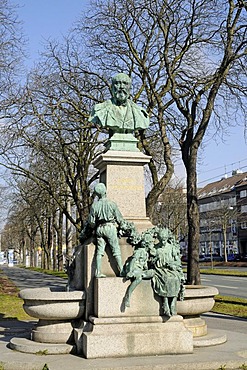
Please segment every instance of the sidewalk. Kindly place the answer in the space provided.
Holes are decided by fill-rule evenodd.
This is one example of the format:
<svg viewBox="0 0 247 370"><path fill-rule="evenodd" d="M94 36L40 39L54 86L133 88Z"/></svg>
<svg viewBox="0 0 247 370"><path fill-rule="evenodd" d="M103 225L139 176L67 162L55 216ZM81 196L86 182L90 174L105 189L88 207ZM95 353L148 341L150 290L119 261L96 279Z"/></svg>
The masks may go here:
<svg viewBox="0 0 247 370"><path fill-rule="evenodd" d="M73 355L46 355L21 353L8 348L8 344L11 338L16 337L27 337L35 321L27 321L23 322L15 320L8 321L6 320L0 321L0 370L78 370L82 369L89 370L182 370L215 370L240 369L245 364L247 369L247 320L218 314L209 313L203 316L208 326L208 332L212 333L216 330L222 334L226 334L228 339L226 343L216 346L198 348L194 348L194 354L141 357L105 359L86 359ZM32 279L30 272L15 267L13 271L7 271L10 278L19 286L28 285L30 288ZM43 274L36 275L35 287ZM47 284L54 284L55 280L48 279ZM46 283L41 278L42 286Z"/></svg>
<svg viewBox="0 0 247 370"><path fill-rule="evenodd" d="M179 355L173 355L131 358L103 359L88 360L74 355L44 355L20 353L12 350L8 348L8 344L11 338L16 337L25 337L29 332L35 321L28 322L10 321L0 321L0 365L3 365L3 370L43 370L45 363L49 370L67 370L71 369L75 370L79 369L94 370L180 370L184 369L193 370L204 370L229 369L239 369L244 363L247 367L247 321L226 316L208 313L205 317L208 326L209 332L219 328L222 332L227 334L228 341L224 344L212 347L195 348L193 354Z"/></svg>

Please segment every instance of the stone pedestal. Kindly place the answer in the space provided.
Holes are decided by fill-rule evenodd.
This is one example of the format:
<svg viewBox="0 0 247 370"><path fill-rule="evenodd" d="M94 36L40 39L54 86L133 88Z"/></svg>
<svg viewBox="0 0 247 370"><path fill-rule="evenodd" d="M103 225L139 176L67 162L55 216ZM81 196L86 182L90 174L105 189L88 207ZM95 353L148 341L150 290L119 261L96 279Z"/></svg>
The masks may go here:
<svg viewBox="0 0 247 370"><path fill-rule="evenodd" d="M177 315L170 318L160 315L160 298L154 295L150 281L142 281L132 294L129 308L124 308L123 299L129 282L117 277L94 279L94 298L93 311L86 322L83 322L81 329L81 336L77 344L77 348L81 348L83 356L87 358L140 356L191 353L193 352L193 336L190 330L185 327L182 316Z"/></svg>
<svg viewBox="0 0 247 370"><path fill-rule="evenodd" d="M40 319L37 325L32 329L31 334L31 340L42 343L73 343L73 328L71 320L42 320Z"/></svg>
<svg viewBox="0 0 247 370"><path fill-rule="evenodd" d="M184 327L182 316L174 316L167 321L161 317L157 316L155 317L142 317L135 318L131 317L124 319L114 317L105 319L90 317L90 322L85 325L83 336L83 342L82 346L83 350L83 354L86 358L119 357L142 356L150 356L170 354L184 354L193 352L193 345L192 334Z"/></svg>
<svg viewBox="0 0 247 370"><path fill-rule="evenodd" d="M96 159L93 164L100 172L100 182L102 182L106 185L108 198L117 204L124 218L135 223L138 230L142 231L153 226L146 215L145 193L144 178L144 166L150 162L151 157L143 154L139 151L134 152L109 150Z"/></svg>
<svg viewBox="0 0 247 370"><path fill-rule="evenodd" d="M96 247L94 243L91 243L83 246L84 275L82 279L83 283L83 288L86 292L85 311L85 319L88 320L90 315L93 315L94 311L94 304L95 296L94 298L95 285L98 279L94 279L96 269L95 258L95 251ZM102 259L101 270L103 274L108 277L101 280L108 280L109 277L114 278L112 281L114 280L118 272L115 259L113 257L110 248L106 245L106 252ZM133 249L126 241L123 237L120 241L122 260L124 263L128 257L132 255ZM116 299L114 298L112 301Z"/></svg>
<svg viewBox="0 0 247 370"><path fill-rule="evenodd" d="M139 150L137 147L138 140L131 134L133 133L114 133L112 137L111 137L106 145L106 149L108 150L134 152L139 152Z"/></svg>

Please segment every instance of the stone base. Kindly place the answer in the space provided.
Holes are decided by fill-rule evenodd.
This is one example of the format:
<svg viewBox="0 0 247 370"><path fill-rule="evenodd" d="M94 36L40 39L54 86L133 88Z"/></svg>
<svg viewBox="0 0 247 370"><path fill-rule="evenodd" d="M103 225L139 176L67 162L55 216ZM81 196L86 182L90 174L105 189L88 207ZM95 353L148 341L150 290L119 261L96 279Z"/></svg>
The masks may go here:
<svg viewBox="0 0 247 370"><path fill-rule="evenodd" d="M194 338L193 343L193 344L195 348L202 347L217 346L215 345L225 344L223 343L227 342L227 336L224 332L223 335L221 330L213 330L211 329L209 333L205 336L199 337Z"/></svg>
<svg viewBox="0 0 247 370"><path fill-rule="evenodd" d="M114 134L109 140L106 145L106 149L109 150L109 149L115 151L139 152L139 150L137 147L138 140L130 133L126 134L120 133L114 133Z"/></svg>
<svg viewBox="0 0 247 370"><path fill-rule="evenodd" d="M73 327L71 321L65 320L61 321L49 320L39 320L38 324L32 329L31 334L31 339L36 342L47 343L70 343L73 337Z"/></svg>
<svg viewBox="0 0 247 370"><path fill-rule="evenodd" d="M207 325L204 319L202 319L199 317L196 317L192 318L184 318L184 323L187 328L193 333L193 337L198 337L207 335Z"/></svg>
<svg viewBox="0 0 247 370"><path fill-rule="evenodd" d="M148 229L153 228L154 226L151 222L149 218L147 217L137 218L139 217L131 217L133 218L128 218L127 221L133 222L137 231L140 233L141 233L147 230Z"/></svg>
<svg viewBox="0 0 247 370"><path fill-rule="evenodd" d="M130 301L130 307L125 307L123 299L130 282L118 277L94 278L94 290L93 309L87 319L76 330L75 340L78 352L87 358L146 356L172 354L193 353L193 333L185 327L182 316L177 315L170 318L162 316L161 303L160 298L155 295L152 289L150 280L142 281L133 292Z"/></svg>
<svg viewBox="0 0 247 370"><path fill-rule="evenodd" d="M90 316L93 316L101 318L123 317L127 318L146 317L157 317L162 316L162 311L161 307L162 305L161 298L154 293L151 284L151 280L144 280L136 287L131 296L130 301L130 307L125 307L123 300L128 287L130 285L130 281L120 277L109 277L104 278L95 278L94 285L94 309Z"/></svg>
<svg viewBox="0 0 247 370"><path fill-rule="evenodd" d="M87 358L102 358L107 357L114 358L119 357L142 356L147 356L171 354L184 354L193 352L193 337L191 332L185 328L182 317L177 315L169 318L159 316L155 317L117 318L111 318L103 319L91 317L89 322L85 324L81 338L82 344L83 356Z"/></svg>
<svg viewBox="0 0 247 370"><path fill-rule="evenodd" d="M75 353L76 351L75 346L67 344L43 343L35 342L29 339L16 337L11 339L9 345L11 349L21 352L26 353L28 353L40 355L51 355L64 354Z"/></svg>

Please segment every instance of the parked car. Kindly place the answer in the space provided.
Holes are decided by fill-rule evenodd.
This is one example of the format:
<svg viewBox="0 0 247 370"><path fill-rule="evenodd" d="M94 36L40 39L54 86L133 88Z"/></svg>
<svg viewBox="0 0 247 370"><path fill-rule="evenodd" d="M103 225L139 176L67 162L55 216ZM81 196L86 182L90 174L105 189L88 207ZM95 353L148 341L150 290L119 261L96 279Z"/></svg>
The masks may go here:
<svg viewBox="0 0 247 370"><path fill-rule="evenodd" d="M235 259L234 254L231 254L227 255L227 261L231 262L236 260Z"/></svg>
<svg viewBox="0 0 247 370"><path fill-rule="evenodd" d="M230 262L234 261L235 262L243 260L241 259L241 255L240 254L236 254L232 253L233 254L228 254L227 256L227 260Z"/></svg>
<svg viewBox="0 0 247 370"><path fill-rule="evenodd" d="M241 261L241 255L239 254L234 254L234 261Z"/></svg>
<svg viewBox="0 0 247 370"><path fill-rule="evenodd" d="M216 262L221 262L225 259L223 257L217 254L212 254L212 260ZM211 254L206 254L204 258L204 261L207 262L211 262Z"/></svg>
<svg viewBox="0 0 247 370"><path fill-rule="evenodd" d="M222 256L215 254L213 254L213 260L216 261L220 262L224 261L224 258Z"/></svg>
<svg viewBox="0 0 247 370"><path fill-rule="evenodd" d="M204 262L210 262L211 260L211 255L209 254L205 254L204 257Z"/></svg>
<svg viewBox="0 0 247 370"><path fill-rule="evenodd" d="M241 258L242 263L243 262L247 262L247 255L242 255Z"/></svg>
<svg viewBox="0 0 247 370"><path fill-rule="evenodd" d="M200 254L199 257L199 262L205 262L205 255L204 254Z"/></svg>

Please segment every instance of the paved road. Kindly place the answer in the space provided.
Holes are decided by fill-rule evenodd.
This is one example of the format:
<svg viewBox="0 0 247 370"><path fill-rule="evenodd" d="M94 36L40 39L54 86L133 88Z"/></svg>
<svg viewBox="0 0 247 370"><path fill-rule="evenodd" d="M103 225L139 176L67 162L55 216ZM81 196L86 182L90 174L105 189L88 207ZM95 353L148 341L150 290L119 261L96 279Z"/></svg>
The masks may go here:
<svg viewBox="0 0 247 370"><path fill-rule="evenodd" d="M218 270L218 269L223 270L233 270L243 272L247 272L247 266L226 266L228 267L224 266L214 266L214 268ZM211 269L211 265L206 265L208 266L200 266L200 269Z"/></svg>
<svg viewBox="0 0 247 370"><path fill-rule="evenodd" d="M244 318L230 316L211 312L204 313L201 317L205 319L208 326L209 327L213 329L227 330L232 332L235 333L240 333L247 334L247 320Z"/></svg>
<svg viewBox="0 0 247 370"><path fill-rule="evenodd" d="M201 280L203 285L215 286L219 290L219 294L227 296L231 296L245 298L247 299L247 278L245 277L224 276L222 275L206 275L201 274Z"/></svg>
<svg viewBox="0 0 247 370"><path fill-rule="evenodd" d="M37 272L22 268L16 267L0 266L6 276L12 280L19 289L31 288L46 287L54 288L58 287L65 288L67 283L66 279L64 279L57 277Z"/></svg>

